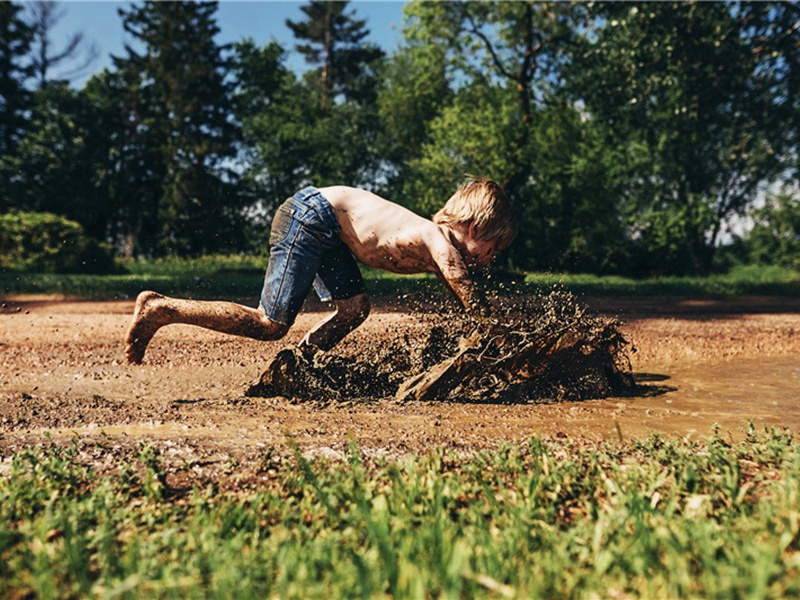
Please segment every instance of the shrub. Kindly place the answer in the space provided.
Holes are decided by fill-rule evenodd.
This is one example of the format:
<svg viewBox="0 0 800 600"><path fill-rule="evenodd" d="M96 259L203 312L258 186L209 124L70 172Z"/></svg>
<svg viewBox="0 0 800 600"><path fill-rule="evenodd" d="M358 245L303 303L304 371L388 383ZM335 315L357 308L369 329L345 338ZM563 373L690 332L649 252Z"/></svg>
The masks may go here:
<svg viewBox="0 0 800 600"><path fill-rule="evenodd" d="M764 207L756 210L752 216L755 222L753 227L744 240L750 261L754 264L765 265L774 265L796 269L800 268L800 195L794 194L782 193L770 199Z"/></svg>
<svg viewBox="0 0 800 600"><path fill-rule="evenodd" d="M117 271L112 254L108 246L86 235L80 224L57 215L49 213L39 213L14 212L0 215L0 268L29 272L52 273L107 273Z"/></svg>

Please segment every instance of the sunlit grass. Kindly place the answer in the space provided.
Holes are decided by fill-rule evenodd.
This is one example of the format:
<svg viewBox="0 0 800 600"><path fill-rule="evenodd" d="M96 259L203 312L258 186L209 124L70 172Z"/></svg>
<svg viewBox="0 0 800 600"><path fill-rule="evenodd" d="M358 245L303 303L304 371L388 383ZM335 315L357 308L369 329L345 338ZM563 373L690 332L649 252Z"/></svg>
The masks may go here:
<svg viewBox="0 0 800 600"><path fill-rule="evenodd" d="M171 295L199 298L258 298L262 285L267 258L233 255L204 257L195 259L166 259L151 261L120 261L127 274L117 275L70 275L0 272L0 297L15 294L49 294L100 299L134 298L140 290L149 289ZM665 277L639 280L617 276L601 276L580 274L526 273L515 277L513 282L495 278L479 278L488 291L503 294L526 293L561 283L574 292L594 296L692 296L696 297L750 295L800 296L800 272L778 267L739 267L728 273L705 277ZM447 293L433 275L398 275L363 267L363 273L370 295L393 297L406 294L434 295Z"/></svg>
<svg viewBox="0 0 800 600"><path fill-rule="evenodd" d="M536 273L526 274L525 285L546 287L561 282L570 289L592 295L673 296L724 296L747 295L769 295L788 296L800 294L800 272L780 267L744 266L734 268L728 273L711 275L707 277L678 277L674 276L643 279L633 279L614 275L604 276L585 274L548 274Z"/></svg>
<svg viewBox="0 0 800 600"><path fill-rule="evenodd" d="M250 474L258 476L227 489L218 481L204 489L173 489L160 452L147 444L110 462L106 446L76 440L72 445L18 453L0 480L0 591L3 597L151 596L264 598L441 597L780 597L800 595L800 451L788 431L751 431L738 444L716 434L698 441L657 436L624 444L532 441L464 457L443 449L394 461L365 461L354 445L343 462L308 461L303 455L270 449ZM94 458L105 465L101 475L90 466Z"/></svg>

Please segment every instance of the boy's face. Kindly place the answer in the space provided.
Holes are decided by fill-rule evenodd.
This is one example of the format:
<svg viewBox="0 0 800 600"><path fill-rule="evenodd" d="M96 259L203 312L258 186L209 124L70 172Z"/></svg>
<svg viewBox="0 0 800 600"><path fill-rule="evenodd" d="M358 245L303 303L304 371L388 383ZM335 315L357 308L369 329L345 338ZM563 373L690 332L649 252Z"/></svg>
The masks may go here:
<svg viewBox="0 0 800 600"><path fill-rule="evenodd" d="M479 239L472 235L468 235L463 239L464 259L468 267L485 267L496 257L499 251L497 240L489 241Z"/></svg>

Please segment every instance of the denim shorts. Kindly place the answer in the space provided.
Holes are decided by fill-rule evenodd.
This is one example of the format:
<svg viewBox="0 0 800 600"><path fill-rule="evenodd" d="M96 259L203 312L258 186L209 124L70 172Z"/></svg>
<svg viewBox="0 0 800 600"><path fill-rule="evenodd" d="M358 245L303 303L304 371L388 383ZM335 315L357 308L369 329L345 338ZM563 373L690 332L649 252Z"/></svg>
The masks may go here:
<svg viewBox="0 0 800 600"><path fill-rule="evenodd" d="M268 319L288 326L292 325L305 299L313 286L322 301L343 300L365 293L366 289L356 259L339 237L340 226L331 206L318 190L312 187L306 187L284 202L274 214L269 241L270 255L260 303Z"/></svg>

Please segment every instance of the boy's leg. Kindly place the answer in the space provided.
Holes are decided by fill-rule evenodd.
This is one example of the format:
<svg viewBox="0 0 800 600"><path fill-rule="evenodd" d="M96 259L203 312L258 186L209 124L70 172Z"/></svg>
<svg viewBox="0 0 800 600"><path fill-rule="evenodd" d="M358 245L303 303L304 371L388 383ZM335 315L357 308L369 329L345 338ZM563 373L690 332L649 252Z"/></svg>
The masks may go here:
<svg viewBox="0 0 800 600"><path fill-rule="evenodd" d="M301 349L305 352L312 352L316 349L326 351L332 348L349 333L359 326L368 317L370 310L370 304L366 292L347 299L334 300L336 311L312 328L301 341Z"/></svg>
<svg viewBox="0 0 800 600"><path fill-rule="evenodd" d="M125 349L128 362L136 364L141 363L148 345L154 334L163 326L177 323L195 325L216 331L261 340L276 340L281 338L289 331L289 326L268 319L262 310L250 308L230 302L189 300L166 297L151 291L145 291L138 295L133 317L125 339Z"/></svg>
<svg viewBox="0 0 800 600"><path fill-rule="evenodd" d="M335 312L313 327L301 341L300 348L307 355L312 354L317 350L327 351L334 347L338 342L362 323L369 315L370 305L363 279L358 264L351 251L342 243L324 253L320 262L314 286L320 299L327 301L332 300L336 308Z"/></svg>

